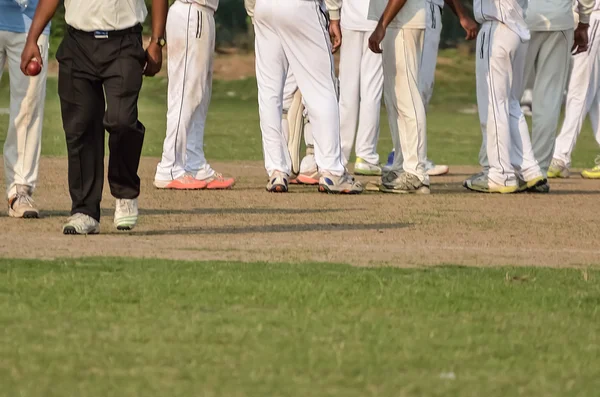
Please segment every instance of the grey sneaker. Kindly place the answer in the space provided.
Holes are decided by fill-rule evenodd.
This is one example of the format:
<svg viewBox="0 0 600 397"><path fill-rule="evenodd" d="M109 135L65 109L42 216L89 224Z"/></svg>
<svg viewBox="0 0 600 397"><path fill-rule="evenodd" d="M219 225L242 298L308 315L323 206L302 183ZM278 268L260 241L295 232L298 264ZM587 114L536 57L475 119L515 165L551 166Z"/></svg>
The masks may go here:
<svg viewBox="0 0 600 397"><path fill-rule="evenodd" d="M361 194L364 190L364 186L346 171L342 176L335 176L329 173L323 173L319 181L319 192L323 193L338 194Z"/></svg>
<svg viewBox="0 0 600 397"><path fill-rule="evenodd" d="M276 171L269 177L269 181L266 188L267 192L278 193L283 193L288 192L288 188L289 184L288 175L280 171Z"/></svg>
<svg viewBox="0 0 600 397"><path fill-rule="evenodd" d="M430 186L423 183L416 175L406 172L391 171L384 174L380 188L380 192L390 193L407 194L411 193L418 194L430 194Z"/></svg>
<svg viewBox="0 0 600 397"><path fill-rule="evenodd" d="M98 221L91 217L85 214L77 213L68 218L67 223L63 227L63 234L68 235L78 235L99 234L100 230L100 225Z"/></svg>
<svg viewBox="0 0 600 397"><path fill-rule="evenodd" d="M487 172L486 171L482 171L476 174L475 174L463 181L463 187L469 189L469 186L476 182L475 181L479 180L485 176L487 176Z"/></svg>
<svg viewBox="0 0 600 397"><path fill-rule="evenodd" d="M15 195L11 197L8 201L8 216L16 218L39 218L39 211L36 207L34 202L30 194L30 187L23 185L17 185L17 191Z"/></svg>
<svg viewBox="0 0 600 397"><path fill-rule="evenodd" d="M117 230L123 231L127 231L131 230L136 226L138 218L138 202L137 198L135 199L116 199L116 207L114 217L114 224Z"/></svg>

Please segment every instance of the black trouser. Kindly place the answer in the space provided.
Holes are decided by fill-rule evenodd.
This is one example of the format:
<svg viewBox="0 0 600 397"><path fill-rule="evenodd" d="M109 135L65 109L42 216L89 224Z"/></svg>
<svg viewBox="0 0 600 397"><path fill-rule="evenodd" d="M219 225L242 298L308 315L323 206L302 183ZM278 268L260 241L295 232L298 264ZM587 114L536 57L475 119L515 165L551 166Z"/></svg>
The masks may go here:
<svg viewBox="0 0 600 397"><path fill-rule="evenodd" d="M105 130L109 131L109 151L108 179L112 195L120 199L135 199L140 193L140 180L137 174L143 143L145 128L138 120L138 97L142 84L145 55L142 44L141 26L126 31L114 32L107 38L97 38L91 34L68 28L64 38L57 52L57 59L59 63L59 81L58 88L68 152L68 173L69 189L72 202L72 214L82 213L99 220L104 177Z"/></svg>

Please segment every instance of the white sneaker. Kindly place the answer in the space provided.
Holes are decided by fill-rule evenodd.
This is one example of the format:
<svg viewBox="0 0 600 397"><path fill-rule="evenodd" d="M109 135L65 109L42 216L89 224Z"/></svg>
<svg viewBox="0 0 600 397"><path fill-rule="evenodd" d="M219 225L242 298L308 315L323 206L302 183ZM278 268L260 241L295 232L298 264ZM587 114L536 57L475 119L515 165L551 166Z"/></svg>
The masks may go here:
<svg viewBox="0 0 600 397"><path fill-rule="evenodd" d="M116 199L116 207L114 217L114 224L118 230L125 231L132 230L136 226L138 218L138 202L137 198L135 199Z"/></svg>
<svg viewBox="0 0 600 397"><path fill-rule="evenodd" d="M17 191L15 195L11 197L8 201L8 216L16 218L39 218L39 211L36 207L34 202L30 194L30 187L22 185L17 185Z"/></svg>
<svg viewBox="0 0 600 397"><path fill-rule="evenodd" d="M363 159L359 157L357 157L354 168L354 172L356 175L371 176L381 176L382 172L382 168L378 164L374 164L370 163Z"/></svg>
<svg viewBox="0 0 600 397"><path fill-rule="evenodd" d="M269 177L269 181L266 188L267 192L278 193L284 193L288 191L289 179L288 175L282 172L276 171Z"/></svg>
<svg viewBox="0 0 600 397"><path fill-rule="evenodd" d="M63 229L63 234L68 235L79 235L98 234L100 231L100 225L98 221L91 217L85 214L77 213L68 218L67 223L64 224Z"/></svg>
<svg viewBox="0 0 600 397"><path fill-rule="evenodd" d="M319 191L323 193L340 194L359 194L363 192L364 188L362 184L349 174L345 173L339 177L328 173L323 173L319 182Z"/></svg>
<svg viewBox="0 0 600 397"><path fill-rule="evenodd" d="M449 171L449 166L445 165L437 165L430 160L427 160L425 167L426 173L430 176L439 176L447 174Z"/></svg>

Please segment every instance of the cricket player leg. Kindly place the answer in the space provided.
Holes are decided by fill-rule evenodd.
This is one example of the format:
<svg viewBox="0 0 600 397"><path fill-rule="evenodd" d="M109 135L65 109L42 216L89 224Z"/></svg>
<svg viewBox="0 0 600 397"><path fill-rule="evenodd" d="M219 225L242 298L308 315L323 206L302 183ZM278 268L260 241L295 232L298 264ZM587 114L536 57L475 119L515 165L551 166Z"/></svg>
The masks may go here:
<svg viewBox="0 0 600 397"><path fill-rule="evenodd" d="M569 169L571 165L571 156L587 115L591 109L598 91L598 86L600 82L599 68L600 46L598 42L599 34L596 27L600 26L600 21L592 16L588 32L590 45L588 51L572 56L572 68L568 86L564 122L556 140L553 157L548 173L548 178L569 178Z"/></svg>
<svg viewBox="0 0 600 397"><path fill-rule="evenodd" d="M433 94L438 54L441 37L442 25L442 17L440 7L432 2L426 1L426 26L423 47L423 52L419 77L419 83L426 111L427 110ZM437 165L427 157L427 138L423 147L426 162L426 168L428 175L433 176L443 175L449 172L449 167L446 165Z"/></svg>
<svg viewBox="0 0 600 397"><path fill-rule="evenodd" d="M533 92L533 102L535 106L532 110L533 114L531 139L535 156L544 174L547 174L552 159L560 114L562 109L562 95L567 83L574 33L572 29L564 31L544 32L533 32L528 52L528 64L533 53L537 54L535 62L535 80Z"/></svg>
<svg viewBox="0 0 600 397"><path fill-rule="evenodd" d="M318 3L301 0L288 0L271 6L278 11L279 28L278 32L290 67L296 77L299 88L304 98L306 107L312 123L315 146L315 158L321 174L319 190L326 193L357 194L363 191L362 185L347 174L342 162L342 154L340 142L339 111L337 88L331 44L328 31L326 18Z"/></svg>
<svg viewBox="0 0 600 397"><path fill-rule="evenodd" d="M6 180L8 201L8 216L22 218L39 218L39 212L31 196L37 184L38 176L46 86L48 51L48 36L42 35L38 41L38 45L41 51L43 68L38 76L25 76L20 70L21 55L27 38L27 34L2 31L0 35L0 77L7 61L10 80L10 106L9 123L4 146L4 168Z"/></svg>
<svg viewBox="0 0 600 397"><path fill-rule="evenodd" d="M362 38L363 32L345 29L342 29L343 42L340 51L339 75L340 85L339 99L340 115L340 131L342 150L342 159L344 167L348 165L355 139L359 119L360 93L361 64L363 52L363 42Z"/></svg>
<svg viewBox="0 0 600 397"><path fill-rule="evenodd" d="M283 94L282 117L282 130L285 137L286 141L289 140L290 130L290 124L288 116L291 107L294 100L295 95L298 89L295 77L292 72L288 70L284 86Z"/></svg>
<svg viewBox="0 0 600 397"><path fill-rule="evenodd" d="M192 176L209 190L223 190L232 188L235 183L233 178L224 177L221 173L215 171L206 160L204 149L204 137L207 115L212 93L213 71L215 40L215 23L213 10L193 3L192 13L196 13L197 22L195 36L189 38L189 42L193 45L194 49L188 52L187 70L190 75L198 74L189 80L198 83L190 86L195 91L192 95L200 100L191 116L187 142L186 154L184 160L185 174Z"/></svg>
<svg viewBox="0 0 600 397"><path fill-rule="evenodd" d="M494 21L488 21L482 24L477 40L476 67L477 101L485 151L486 155L484 161L489 162L489 169L466 180L463 185L468 189L475 191L489 193L512 193L517 192L517 181L511 161L511 140L509 103L512 94L513 72L512 57L521 44L520 37L500 22ZM480 151L480 162L483 157Z"/></svg>
<svg viewBox="0 0 600 397"><path fill-rule="evenodd" d="M379 163L379 155L377 151L377 146L379 138L380 128L381 101L383 93L383 66L382 55L373 53L368 46L368 40L371 32L361 32L362 36L361 45L362 56L360 66L360 73L359 116L358 129L356 139L356 151L357 161L355 165L355 173L366 175L382 175L382 169ZM344 120L343 115L341 120Z"/></svg>
<svg viewBox="0 0 600 397"><path fill-rule="evenodd" d="M424 29L388 29L382 44L383 54L383 67L385 79L384 96L391 130L395 146L395 159L391 170L383 175L380 190L384 192L397 193L415 193L426 194L430 193L429 184L429 177L426 172L423 147L426 137L426 121L425 108L419 88L419 76L421 55L423 44Z"/></svg>
<svg viewBox="0 0 600 397"><path fill-rule="evenodd" d="M141 189L141 184L138 171L145 133L145 127L139 120L138 104L139 96L142 86L144 68L146 64L146 56L143 46L141 28L139 33L130 33L119 40L115 40L115 47L108 46L100 50L100 55L109 60L117 47L118 51L110 63L101 73L106 101L106 110L104 120L104 128L109 134L108 145L110 152L108 163L108 181L111 193L116 200L116 205L113 223L117 230L126 231L131 230L136 226L139 214L138 207L138 199Z"/></svg>
<svg viewBox="0 0 600 397"><path fill-rule="evenodd" d="M188 141L193 140L195 132L203 134L206 109L210 100L210 86L212 54L214 43L214 35L211 39L210 27L204 27L205 11L194 5L176 1L170 8L167 21L166 33L169 38L168 51L168 94L167 131L163 146L162 158L157 167L154 182L155 187L161 189L193 190L206 188L207 182L196 179L192 172L186 172ZM200 25L204 29L203 36L198 38ZM202 122L194 125L194 121Z"/></svg>
<svg viewBox="0 0 600 397"><path fill-rule="evenodd" d="M100 206L103 191L104 175L105 131L103 120L106 105L104 90L87 48L94 48L95 39L67 28L65 36L57 51L56 57L59 64L58 93L60 98L62 119L66 140L68 160L68 177L69 191L72 202L71 216L63 226L63 234L99 234Z"/></svg>
<svg viewBox="0 0 600 397"><path fill-rule="evenodd" d="M300 173L297 178L299 183L307 185L318 185L321 176L315 159L314 138L312 132L312 124L305 108L304 115L304 127L303 131L306 150L305 155L300 164Z"/></svg>
<svg viewBox="0 0 600 397"><path fill-rule="evenodd" d="M527 123L521 109L520 100L524 88L524 76L525 66L528 50L528 43L519 42L518 46L514 51L512 57L512 85L509 100L509 104L510 140L511 144L510 153L511 162L517 176L520 190L535 193L548 193L550 189L547 180L542 172L534 153Z"/></svg>
<svg viewBox="0 0 600 397"><path fill-rule="evenodd" d="M592 71L592 74L594 82L594 87L596 87L596 91L589 112L589 116L596 141L600 146L600 89L597 88L600 83L599 73L600 73L598 62L598 57L596 57L597 60L595 66ZM595 166L590 169L586 169L582 171L581 176L586 179L600 179L600 155L595 158Z"/></svg>
<svg viewBox="0 0 600 397"><path fill-rule="evenodd" d="M260 122L266 171L269 177L266 191L275 192L287 192L291 171L291 160L282 126L283 104L283 90L289 66L277 28L279 16L267 0L257 0L254 19L255 35L256 68Z"/></svg>

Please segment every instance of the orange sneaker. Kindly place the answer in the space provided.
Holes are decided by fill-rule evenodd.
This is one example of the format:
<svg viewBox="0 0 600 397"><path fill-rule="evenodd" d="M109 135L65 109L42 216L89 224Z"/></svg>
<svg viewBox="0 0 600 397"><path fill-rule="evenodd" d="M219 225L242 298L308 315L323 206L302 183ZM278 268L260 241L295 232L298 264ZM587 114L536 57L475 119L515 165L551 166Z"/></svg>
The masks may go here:
<svg viewBox="0 0 600 397"><path fill-rule="evenodd" d="M226 178L221 174L215 172L213 176L200 181L206 183L206 189L211 190L223 190L230 189L234 186L235 182L235 178Z"/></svg>
<svg viewBox="0 0 600 397"><path fill-rule="evenodd" d="M207 188L207 182L200 180L195 179L192 175L188 174L183 175L183 176L173 180L162 181L158 180L154 180L154 186L159 189L186 190L199 190Z"/></svg>
<svg viewBox="0 0 600 397"><path fill-rule="evenodd" d="M298 184L307 185L317 185L319 184L320 176L321 176L319 172L318 171L310 174L299 174L296 180Z"/></svg>

